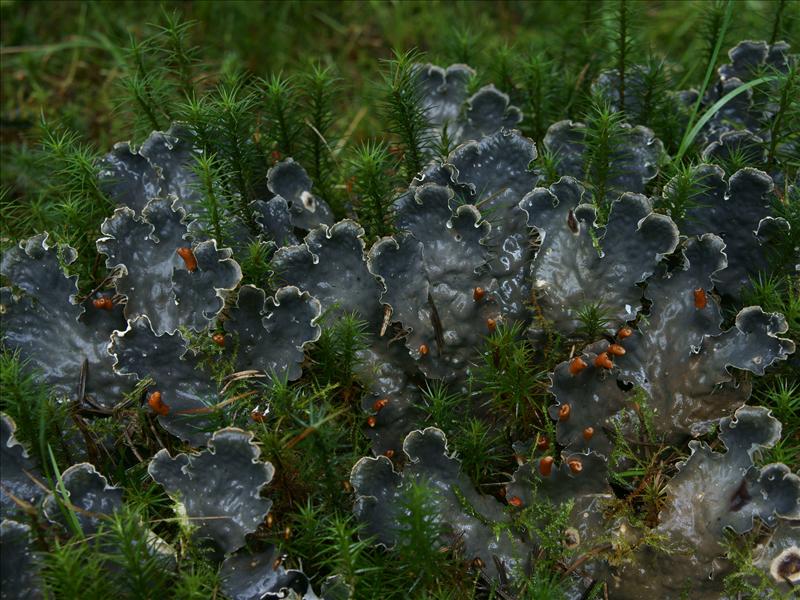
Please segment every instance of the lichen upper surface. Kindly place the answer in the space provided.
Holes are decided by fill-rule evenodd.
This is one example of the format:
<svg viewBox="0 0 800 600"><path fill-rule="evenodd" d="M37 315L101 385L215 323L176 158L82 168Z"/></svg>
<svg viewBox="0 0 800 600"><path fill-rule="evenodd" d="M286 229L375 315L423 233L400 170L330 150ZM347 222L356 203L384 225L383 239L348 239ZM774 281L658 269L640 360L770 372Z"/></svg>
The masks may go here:
<svg viewBox="0 0 800 600"><path fill-rule="evenodd" d="M310 178L301 165L289 158L274 165L267 173L268 187L276 196L285 199L289 208L293 226L305 230L310 230L323 224L328 225L333 224L333 216L330 208L325 201L315 196L311 191L313 184Z"/></svg>
<svg viewBox="0 0 800 600"><path fill-rule="evenodd" d="M702 190L693 197L691 206L687 210L681 228L683 233L693 235L716 233L726 242L724 251L727 258L727 268L714 276L715 286L722 293L737 297L761 274L769 270L769 249L772 242L789 234L790 226L784 218L775 217L772 206L773 181L766 173L752 168L746 168L736 171L726 183L722 169L708 165L702 165L695 168L694 173Z"/></svg>
<svg viewBox="0 0 800 600"><path fill-rule="evenodd" d="M670 218L653 212L649 200L642 195L626 193L612 203L607 224L601 230L595 225L595 208L583 202L584 189L574 178L564 177L547 189L538 187L524 198L521 205L528 215L528 223L539 231L541 243L532 264L531 274L537 303L545 320L554 324L558 330L570 335L580 328L582 311L591 308L603 316L607 328L612 331L636 316L641 305L642 293L640 285L655 272L662 257L675 249L678 242L678 229Z"/></svg>
<svg viewBox="0 0 800 600"><path fill-rule="evenodd" d="M420 104L431 127L431 136L438 141L445 139L451 144L455 145L489 136L503 129L511 129L517 126L522 119L522 113L518 108L510 104L510 97L491 85L484 86L471 96L467 93L470 81L475 75L474 69L462 64L455 64L445 68L430 64L415 66L417 83L419 87Z"/></svg>
<svg viewBox="0 0 800 600"><path fill-rule="evenodd" d="M43 478L38 467L25 448L15 437L16 425L12 419L5 414L0 413L0 451L2 455L2 471L0 475L0 510L2 519L18 517L22 514L18 501L36 505L45 493L40 483Z"/></svg>
<svg viewBox="0 0 800 600"><path fill-rule="evenodd" d="M649 128L640 125L634 126L622 122L620 140L610 152L610 164L605 198L598 201L612 200L624 192L643 193L648 182L656 177L664 150L663 144ZM587 126L583 123L566 120L550 125L544 140L544 144L548 151L558 157L558 174L582 179L587 175L587 161L589 161L586 138L587 134Z"/></svg>
<svg viewBox="0 0 800 600"><path fill-rule="evenodd" d="M497 534L488 523L506 523L508 518L497 501L477 492L468 478L460 472L459 462L448 453L446 438L441 430L432 427L424 430L413 431L407 436L403 446L408 461L401 474L395 471L390 460L383 456L361 459L353 468L350 480L356 494L355 514L365 525L365 534L375 536L377 543L391 547L396 543L399 525L397 519L398 512L403 510L403 495L413 483L429 486L436 498L435 510L439 521L446 526L450 541L461 540L463 554L470 560L480 557L489 575L498 576L498 564L506 573L525 568L528 553L520 540L515 539L507 530Z"/></svg>
<svg viewBox="0 0 800 600"><path fill-rule="evenodd" d="M282 563L284 558L273 545L266 550L255 554L241 553L229 556L223 561L220 572L223 593L233 600L281 600L285 598L294 598L298 600L346 600L352 592L346 585L335 582L336 576L329 577L323 584L323 596L318 596L312 588L309 578L301 570L285 568Z"/></svg>
<svg viewBox="0 0 800 600"><path fill-rule="evenodd" d="M761 375L766 367L794 352L794 342L779 336L788 328L782 315L765 313L758 307L744 308L736 317L735 325L726 331L721 330L722 319L719 307L711 294L713 276L725 265L722 240L711 233L689 241L684 251L684 265L648 283L648 293L654 300L647 318L624 343L626 354L616 361L620 379L634 383L646 391L648 405L655 415L655 425L661 434L669 437L707 429L708 422L731 413L748 399L749 392L748 384L735 381L729 369L737 368Z"/></svg>
<svg viewBox="0 0 800 600"><path fill-rule="evenodd" d="M713 452L708 445L695 441L690 443L691 454L668 485L666 507L661 513L656 532L666 540L671 553L660 553L646 546L622 567L612 586L616 598L639 598L649 594L674 594L688 588L699 598L708 599L721 597L721 576L730 571L730 564L724 558L723 535L727 527L739 534L750 531L756 517L772 528L782 519L795 520L800 516L800 477L781 464L770 464L760 468L754 466L754 456L759 451L773 446L780 438L781 425L765 408L747 406L738 410L733 417L721 419L719 436L727 449L726 453Z"/></svg>
<svg viewBox="0 0 800 600"><path fill-rule="evenodd" d="M100 226L104 237L97 241L98 251L107 256L106 265L109 270L115 270L120 274L113 280L117 293L126 296L125 315L128 320L142 316L148 317L156 333L174 333L180 325L196 331L206 327L223 308L225 296L237 286L242 277L241 269L229 249L218 249L215 239L194 244L188 240L188 231L185 222L185 211L169 200L156 198L146 205L139 216L127 207L120 208Z"/></svg>
<svg viewBox="0 0 800 600"><path fill-rule="evenodd" d="M0 556L0 580L2 584L2 598L10 600L37 600L44 598L41 582L41 561L34 551L30 525L4 518L0 524L0 545L2 549Z"/></svg>
<svg viewBox="0 0 800 600"><path fill-rule="evenodd" d="M489 330L486 325L498 317L499 311L489 295L478 298L475 290L489 290L495 286L488 268L489 255L484 240L491 229L474 206L451 207L452 193L449 189L433 184L426 184L416 189L414 200L398 209L398 222L407 233L382 240L373 246L369 255L369 269L379 277L385 288L380 300L391 310L391 319L398 322L408 331L405 342L412 356L417 358L421 369L427 376L451 380L463 374Z"/></svg>
<svg viewBox="0 0 800 600"><path fill-rule="evenodd" d="M279 281L307 292L321 303L323 312L332 311L337 314L356 313L363 319L371 323L379 323L382 318L379 308L380 286L376 279L368 270L364 253L363 229L355 221L343 220L330 227L323 225L311 231L306 237L303 244L281 248L276 253L272 263Z"/></svg>
<svg viewBox="0 0 800 600"><path fill-rule="evenodd" d="M123 506L123 490L110 485L105 477L96 470L94 466L88 463L79 463L68 468L62 474L58 489L47 496L44 501L43 510L47 519L66 528L67 524L60 503L69 505L84 536L94 534L102 524L102 518L111 515Z"/></svg>
<svg viewBox="0 0 800 600"><path fill-rule="evenodd" d="M138 380L153 379L153 384L147 389L149 396L158 392L164 411L157 418L166 430L196 446L203 446L208 440L212 421L209 414L218 400L217 386L210 374L200 368L198 357L188 347L188 343L180 332L156 336L147 317L142 316L130 321L126 330L112 333L109 349L116 356L115 371L125 375L134 375Z"/></svg>
<svg viewBox="0 0 800 600"><path fill-rule="evenodd" d="M541 176L532 165L538 154L535 143L515 130L502 130L478 140L464 143L450 153L442 165L436 165L417 178L416 185L431 182L453 188L457 204L473 204L491 226L485 243L490 253L489 271L497 281L497 299L504 315L510 318L521 319L525 318L525 306L529 299L530 285L527 270L533 251L530 241L530 231L519 203L527 193L535 188Z"/></svg>
<svg viewBox="0 0 800 600"><path fill-rule="evenodd" d="M155 131L136 149L128 141L116 144L111 152L105 156L100 165L99 180L101 188L120 206L127 206L137 213L141 213L148 202L155 198L176 198L181 207L191 212L200 200L197 178L193 170L197 151L193 144L190 132L182 125L174 124L165 132Z"/></svg>
<svg viewBox="0 0 800 600"><path fill-rule="evenodd" d="M215 432L208 443L208 449L196 455L178 454L173 458L165 448L154 456L147 471L179 504L183 515L194 528L197 538L212 540L223 552L230 553L244 546L246 534L253 533L269 512L272 502L260 496L261 489L272 480L274 469L271 463L258 461L260 450L253 442L253 434L236 428L227 428Z"/></svg>
<svg viewBox="0 0 800 600"><path fill-rule="evenodd" d="M3 316L2 342L9 348L18 351L28 367L40 374L59 398L106 408L114 407L130 387L130 379L116 374L112 368L114 361L107 348L112 331L125 325L118 305L100 315L93 306L87 307L74 303L77 292L77 278L65 275L62 264L67 267L78 257L75 249L49 245L47 234L40 234L3 253L0 272L12 285L0 289L0 304Z"/></svg>
<svg viewBox="0 0 800 600"><path fill-rule="evenodd" d="M239 371L255 369L283 380L295 380L301 376L301 364L304 359L304 346L319 339L320 327L316 323L321 313L320 302L292 286L279 288L274 297L265 298L265 292L254 286L246 285L240 287L236 304L230 311L224 325L227 336L226 346L233 346L236 351L236 366Z"/></svg>

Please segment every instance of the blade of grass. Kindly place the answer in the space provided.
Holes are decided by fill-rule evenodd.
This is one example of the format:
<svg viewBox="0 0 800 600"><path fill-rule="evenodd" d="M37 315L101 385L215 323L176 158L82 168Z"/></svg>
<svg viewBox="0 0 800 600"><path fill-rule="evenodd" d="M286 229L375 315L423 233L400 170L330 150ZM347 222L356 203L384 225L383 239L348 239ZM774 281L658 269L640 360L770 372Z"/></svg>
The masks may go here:
<svg viewBox="0 0 800 600"><path fill-rule="evenodd" d="M54 497L69 527L77 537L83 537L83 532L79 522L70 502L70 498L69 493L64 484L63 479L52 449L48 443L48 451L54 474L57 481L56 486L56 493L54 493Z"/></svg>
<svg viewBox="0 0 800 600"><path fill-rule="evenodd" d="M718 100L715 104L710 107L684 137L677 153L673 160L680 163L680 161L704 125L723 107L730 101L737 96L762 83L775 80L776 76L766 76L751 81L736 88Z"/></svg>
<svg viewBox="0 0 800 600"><path fill-rule="evenodd" d="M33 45L7 46L0 49L0 55L25 54L38 55L43 54L47 55L67 50L84 49L106 49L97 42L88 37L80 36L75 36L74 38L64 42L41 45Z"/></svg>
<svg viewBox="0 0 800 600"><path fill-rule="evenodd" d="M711 58L707 67L704 79L702 86L698 92L698 97L692 109L689 120L687 124L687 131L681 144L682 149L687 136L693 125L704 96L709 84L716 65L721 48L732 18L733 6L732 0L728 0L723 21Z"/></svg>

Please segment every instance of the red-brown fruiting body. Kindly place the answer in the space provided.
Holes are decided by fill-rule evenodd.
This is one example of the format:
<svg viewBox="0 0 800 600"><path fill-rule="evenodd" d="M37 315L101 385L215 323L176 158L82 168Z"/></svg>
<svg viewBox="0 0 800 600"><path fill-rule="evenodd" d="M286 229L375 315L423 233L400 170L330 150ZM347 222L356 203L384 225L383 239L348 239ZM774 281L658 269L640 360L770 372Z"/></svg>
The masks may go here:
<svg viewBox="0 0 800 600"><path fill-rule="evenodd" d="M571 412L571 406L568 404L564 404L559 407L558 417L559 421L563 422L568 420L570 416Z"/></svg>
<svg viewBox="0 0 800 600"><path fill-rule="evenodd" d="M544 456L539 462L539 471L542 476L547 477L551 475L552 467L554 462L554 458L550 456Z"/></svg>
<svg viewBox="0 0 800 600"><path fill-rule="evenodd" d="M707 298L704 288L698 288L693 291L694 297L694 303L696 309L704 309L707 305Z"/></svg>
<svg viewBox="0 0 800 600"><path fill-rule="evenodd" d="M607 352L602 352L595 358L594 364L596 367L600 367L608 369L612 369L613 365L612 361L611 361Z"/></svg>
<svg viewBox="0 0 800 600"><path fill-rule="evenodd" d="M285 530L283 535L284 539L288 541L291 537L292 531L290 527L286 526Z"/></svg>
<svg viewBox="0 0 800 600"><path fill-rule="evenodd" d="M95 298L92 302L94 307L98 309L112 310L114 306L113 300L109 297L105 297Z"/></svg>
<svg viewBox="0 0 800 600"><path fill-rule="evenodd" d="M578 233L578 224L572 209L570 209L568 213L567 222L568 228L574 233Z"/></svg>
<svg viewBox="0 0 800 600"><path fill-rule="evenodd" d="M627 327L623 327L618 331L617 336L618 338L623 339L624 339L630 336L633 332L631 328Z"/></svg>
<svg viewBox="0 0 800 600"><path fill-rule="evenodd" d="M384 452L384 456L385 456L390 459L395 455L395 451L393 449L389 449Z"/></svg>
<svg viewBox="0 0 800 600"><path fill-rule="evenodd" d="M490 333L494 333L497 327L497 323L495 319L489 317L486 321L487 328Z"/></svg>
<svg viewBox="0 0 800 600"><path fill-rule="evenodd" d="M421 344L419 347L419 352L421 356L425 356L428 354L429 350L428 346L425 344Z"/></svg>
<svg viewBox="0 0 800 600"><path fill-rule="evenodd" d="M266 520L266 524L268 528L272 527L274 523L274 517L272 513L269 513Z"/></svg>
<svg viewBox="0 0 800 600"><path fill-rule="evenodd" d="M148 400L148 404L153 411L157 414L161 416L166 416L169 412L169 406L163 402L161 392L159 391L155 391L149 395Z"/></svg>
<svg viewBox="0 0 800 600"><path fill-rule="evenodd" d="M573 474L577 474L581 472L583 468L581 461L577 459L573 459L568 461L568 465Z"/></svg>
<svg viewBox="0 0 800 600"><path fill-rule="evenodd" d="M369 416L367 420L367 423L369 427L374 428L376 425L377 420L376 419L374 416Z"/></svg>
<svg viewBox="0 0 800 600"><path fill-rule="evenodd" d="M212 335L212 341L216 344L221 347L225 347L225 335L221 333L216 333Z"/></svg>
<svg viewBox="0 0 800 600"><path fill-rule="evenodd" d="M550 443L549 442L548 438L545 436L541 436L543 437L540 437L537 443L537 449L543 451L549 448Z"/></svg>
<svg viewBox="0 0 800 600"><path fill-rule="evenodd" d="M607 350L608 353L615 356L621 356L626 354L626 351L624 347L618 344L610 344Z"/></svg>
<svg viewBox="0 0 800 600"><path fill-rule="evenodd" d="M193 273L197 268L197 261L195 256L190 247L179 247L176 252L182 258L188 271Z"/></svg>
<svg viewBox="0 0 800 600"><path fill-rule="evenodd" d="M473 569L482 569L486 566L485 565L484 561L479 557L475 557L472 562L471 564Z"/></svg>
<svg viewBox="0 0 800 600"><path fill-rule="evenodd" d="M271 159L276 162L282 159L282 153L278 150L273 150L271 153Z"/></svg>
<svg viewBox="0 0 800 600"><path fill-rule="evenodd" d="M580 357L575 356L570 362L569 365L569 373L574 376L578 374L582 371L588 366L586 362Z"/></svg>
<svg viewBox="0 0 800 600"><path fill-rule="evenodd" d="M386 397L381 399L377 400L373 403L372 408L373 412L379 412L388 405L389 401Z"/></svg>
<svg viewBox="0 0 800 600"><path fill-rule="evenodd" d="M473 291L473 299L475 302L479 302L484 299L485 294L485 290L481 287L475 287Z"/></svg>
<svg viewBox="0 0 800 600"><path fill-rule="evenodd" d="M593 427L586 427L583 431L583 437L586 442L590 441L594 435L594 431Z"/></svg>
<svg viewBox="0 0 800 600"><path fill-rule="evenodd" d="M250 415L252 420L259 423L263 423L266 419L266 415L258 410L255 409L251 411L251 415Z"/></svg>
<svg viewBox="0 0 800 600"><path fill-rule="evenodd" d="M517 496L514 496L507 500L509 504L515 507L520 507L524 504L523 503L522 499Z"/></svg>

